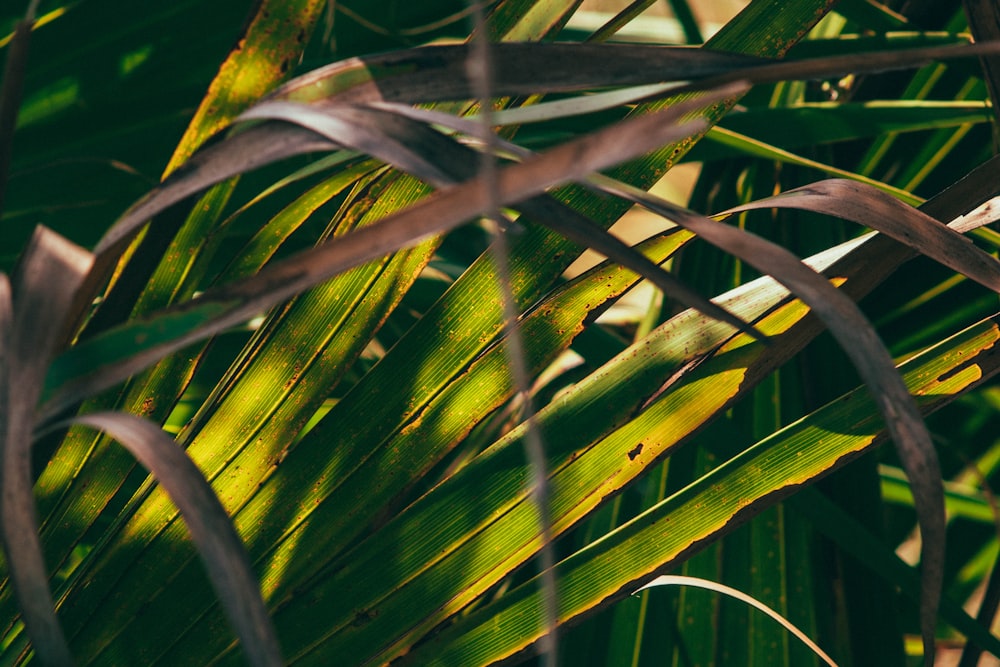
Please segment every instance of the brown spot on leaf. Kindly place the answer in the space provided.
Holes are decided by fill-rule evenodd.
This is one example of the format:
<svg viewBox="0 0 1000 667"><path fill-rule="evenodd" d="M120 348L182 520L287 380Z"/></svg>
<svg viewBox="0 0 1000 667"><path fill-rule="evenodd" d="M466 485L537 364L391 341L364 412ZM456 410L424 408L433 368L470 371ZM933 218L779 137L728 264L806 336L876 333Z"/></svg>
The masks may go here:
<svg viewBox="0 0 1000 667"><path fill-rule="evenodd" d="M365 609L358 612L353 619L352 624L355 627L360 627L365 625L374 619L378 615L378 611L369 610Z"/></svg>
<svg viewBox="0 0 1000 667"><path fill-rule="evenodd" d="M302 369L300 364L296 363L293 368L293 373L291 377L287 380L283 387L283 390L287 390L294 386L298 380L300 376Z"/></svg>

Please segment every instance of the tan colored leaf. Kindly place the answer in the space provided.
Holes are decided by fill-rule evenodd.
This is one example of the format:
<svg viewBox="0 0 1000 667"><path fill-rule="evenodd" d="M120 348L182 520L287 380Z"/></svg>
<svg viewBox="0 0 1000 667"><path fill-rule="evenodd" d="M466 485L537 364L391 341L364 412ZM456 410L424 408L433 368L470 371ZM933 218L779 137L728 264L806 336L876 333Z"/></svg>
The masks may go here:
<svg viewBox="0 0 1000 667"><path fill-rule="evenodd" d="M182 515L227 615L240 639L249 663L259 667L275 667L283 664L275 632L263 601L247 555L230 519L212 489L197 467L176 442L156 425L135 415L116 412L103 412L76 416L69 423L85 425L102 431L119 441L149 470L175 503Z"/></svg>
<svg viewBox="0 0 1000 667"><path fill-rule="evenodd" d="M12 310L10 290L5 276L0 283L0 357L4 364L0 417L2 445L2 476L0 480L0 517L9 576L19 601L26 630L41 661L49 665L71 665L72 659L55 614L39 537L33 490L31 455L36 409L48 364L64 337L65 314L92 263L92 255L46 228L38 227L23 255L15 280Z"/></svg>
<svg viewBox="0 0 1000 667"><path fill-rule="evenodd" d="M726 214L742 211L771 208L793 208L816 212L852 221L879 231L962 274L992 290L1000 292L1000 262L976 246L968 239L937 220L869 185L842 179L830 179L805 186L771 197L739 206L724 212Z"/></svg>

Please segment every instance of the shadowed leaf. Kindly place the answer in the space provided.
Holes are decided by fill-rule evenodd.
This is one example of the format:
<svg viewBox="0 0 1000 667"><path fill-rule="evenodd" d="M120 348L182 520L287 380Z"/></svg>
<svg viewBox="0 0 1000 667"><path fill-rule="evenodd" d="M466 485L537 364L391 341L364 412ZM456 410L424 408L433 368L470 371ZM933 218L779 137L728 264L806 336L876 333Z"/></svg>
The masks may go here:
<svg viewBox="0 0 1000 667"><path fill-rule="evenodd" d="M283 664L275 633L241 542L228 516L200 471L173 439L149 421L126 413L105 412L82 415L74 418L71 423L85 425L104 432L120 442L149 470L170 496L182 514L220 600L241 641L248 661L258 667L271 667Z"/></svg>
<svg viewBox="0 0 1000 667"><path fill-rule="evenodd" d="M2 494L0 498L0 513L8 571L20 604L26 629L42 662L51 665L71 665L70 654L55 614L39 537L33 492L31 453L36 408L49 361L64 341L65 314L91 264L92 255L52 232L39 227L23 256L15 279L13 313L5 277L0 298L0 319L6 344L0 351L5 373L0 424L3 428Z"/></svg>
<svg viewBox="0 0 1000 667"><path fill-rule="evenodd" d="M20 107L27 64L28 49L35 16L35 9L38 4L37 0L32 0L29 4L25 17L16 24L14 33L8 46L0 83L0 213L3 212L4 195L6 187L11 155L12 141Z"/></svg>
<svg viewBox="0 0 1000 667"><path fill-rule="evenodd" d="M938 221L871 186L851 181L834 179L815 183L768 198L739 206L723 213L729 214L741 211L771 208L797 208L846 219L879 231L996 292L1000 292L1000 263L993 257L972 244L970 240Z"/></svg>
<svg viewBox="0 0 1000 667"><path fill-rule="evenodd" d="M167 175L182 165L208 137L231 122L238 114L286 78L299 61L324 5L323 0L262 0L254 4L252 15L239 41L221 66L177 147L166 170Z"/></svg>

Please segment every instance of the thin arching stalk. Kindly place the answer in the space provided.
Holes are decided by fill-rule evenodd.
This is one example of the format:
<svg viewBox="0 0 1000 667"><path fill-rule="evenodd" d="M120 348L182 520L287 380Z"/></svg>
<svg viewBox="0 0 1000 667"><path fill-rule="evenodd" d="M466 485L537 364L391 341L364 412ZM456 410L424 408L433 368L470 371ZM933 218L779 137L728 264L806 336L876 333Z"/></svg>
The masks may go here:
<svg viewBox="0 0 1000 667"><path fill-rule="evenodd" d="M552 524L546 460L543 441L535 420L530 378L526 364L523 343L517 325L516 301L512 290L509 266L509 251L497 188L495 155L496 139L492 129L492 71L489 40L481 4L473 0L470 4L476 29L471 38L471 47L467 67L467 75L478 99L480 110L480 137L485 149L481 152L480 169L486 189L487 206L484 215L493 237L492 255L501 289L508 357L517 399L521 404L526 424L524 445L531 472L530 482L533 500L538 510L542 542L539 557L545 629L539 648L545 667L556 667L558 650L557 631L558 612L554 550L552 544Z"/></svg>

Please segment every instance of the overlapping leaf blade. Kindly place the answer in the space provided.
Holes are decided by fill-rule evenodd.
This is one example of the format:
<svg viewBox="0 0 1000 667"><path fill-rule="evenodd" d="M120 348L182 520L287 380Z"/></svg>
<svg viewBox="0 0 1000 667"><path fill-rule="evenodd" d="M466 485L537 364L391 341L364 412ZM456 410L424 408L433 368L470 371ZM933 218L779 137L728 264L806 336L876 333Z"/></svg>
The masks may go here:
<svg viewBox="0 0 1000 667"><path fill-rule="evenodd" d="M718 467L715 471L596 543L560 563L562 587L561 620L567 620L595 606L619 599L630 592L628 577L640 584L691 552L708 535L732 529L733 523L788 494L797 486L879 442L878 419L869 400L860 391L812 417L798 423ZM479 662L483 656L524 650L528 644L509 641L511 637L534 631L537 637L539 603L536 589L528 583L471 615L408 658L414 664L449 664L454 661ZM985 322L910 365L915 368L906 375L914 392L924 395L924 409L932 409L999 370L990 351L997 341L997 324ZM827 414L858 410L854 428L844 433L840 414L826 422ZM495 632L509 623L520 628L520 632Z"/></svg>
<svg viewBox="0 0 1000 667"><path fill-rule="evenodd" d="M296 453L300 446L319 451L328 439L335 443L347 407L329 413L340 418L322 424L298 444L297 434L307 417L321 404L340 376L366 371L367 361L350 370L349 366L372 337L377 333L385 317L401 299L402 295L421 267L425 265L436 242L427 243L413 253L406 253L348 274L354 277L337 280L326 293L337 302L336 292L348 291L329 312L333 327L325 339L323 336L307 342L296 332L296 327L316 325L316 320L306 315L309 297L298 299L287 309L274 313L250 340L240 358L221 379L211 394L203 412L192 422L189 433L180 438L191 443L196 456L207 463L230 509L242 512L238 519L241 533L259 541L250 545L264 570L265 588L279 607L283 632L294 639L295 653L305 662L341 658L339 648L357 641L365 649L388 657L405 651L436 623L446 621L467 602L488 589L489 585L527 561L535 548L529 539L497 567L478 561L474 548L460 552L470 554L480 570L463 574L476 581L453 600L444 612L434 612L415 626L401 631L391 620L407 609L406 599L420 602L428 609L438 603L428 602L418 589L415 593L406 589L416 582L440 581L443 588L465 585L443 561L430 570L421 569L418 555L405 554L416 578L398 590L384 587L384 582L374 582L370 587L370 596L383 595L376 590L390 590L388 596L378 602L387 616L379 619L373 607L365 603L363 608L345 609L335 614L339 625L334 634L328 636L332 624L309 635L294 624L304 608L303 601L311 595L322 596L332 584L317 585L313 591L313 576L324 577L346 563L343 551L358 531L373 531L356 553L377 553L380 538L383 550L391 542L386 535L410 534L431 523L413 520L414 515L409 509L397 519L390 518L413 497L407 490L420 483L404 476L383 488L385 504L367 509L368 523L360 519L357 526L347 526L343 541L337 540L339 550L329 554L322 553L329 536L321 538L314 518L324 512L336 520L338 510L362 502L349 496L358 496L358 489L369 488L380 480L379 472L398 468L403 443L422 439L432 439L446 423L453 434L441 450L432 442L424 464L413 463L413 473L427 469L428 461L438 460L441 453L457 445L474 426L464 422L462 412L453 408L464 401L472 401L471 379L479 372L499 383L500 391L480 407L470 421L480 424L476 433L488 432L484 422L486 412L500 404L507 390L503 384L505 373L498 364L486 361L499 356L496 337L499 325L490 316L490 308L475 319L460 311L482 305L477 302L490 282L490 273L480 269L463 278L419 333L404 337L401 347L386 358L396 361L384 362L375 368L391 369L362 380L344 398L337 394L344 405L378 405L378 397L386 395L378 389L407 365L401 361L408 349L412 359L421 359L414 389L424 398L409 405L406 401L385 406L394 417L388 420L381 443L382 464L367 463L346 479L343 488L356 491L341 491L340 501L323 500L321 509L312 514L308 503L324 498L327 489L313 490L304 494L297 486L308 475L309 457ZM115 629L97 632L88 645L88 659L126 662L139 655L167 664L184 660L191 644L206 646L206 652L225 649L217 643L227 641L220 614L208 610L211 596L201 595L197 607L199 616L181 624L150 628L164 639L151 648L138 648L126 628L146 627L147 620L129 618L128 609L136 609L132 602L120 607L110 603L104 608L117 607L122 623ZM637 458L644 469L650 463L642 457L653 455L648 442L638 449L628 441L640 433L652 433L650 422L637 413L651 400L650 417L668 421L670 415L656 411L660 402L667 402L674 391L683 391L684 383L702 377L697 370L692 376L689 366L682 366L666 387L662 386L670 374L661 367L645 380L637 381L646 395L626 404L617 422L614 418L610 426L594 427L598 438L608 436L607 453L617 452L604 458L588 452L591 459L613 468L623 450L630 462ZM160 347L133 368L141 368L177 345L177 336L190 328L204 327L199 335L209 335L213 321L236 301L251 297L251 292L228 293L233 298L214 309L210 300L191 309L170 310L160 318L128 325L109 333L105 339L94 339L103 344L88 349L97 351L102 365L115 365L114 355L106 352L109 346L133 342L133 336L157 335ZM576 250L575 246L532 227L515 245L516 291L524 311L542 295ZM407 179L398 179L396 175L377 175L373 181L366 175L368 172L364 165L354 174L358 179L352 194L342 197L345 202L337 217L347 222L341 228L332 223L326 232L338 234L360 222L375 220L427 193L427 188ZM170 553L173 542L183 537L174 519L174 511L164 502L164 496L147 485L126 506L118 525L99 540L95 554L126 542L132 534L140 534L148 527L164 531L151 543L156 547L150 552ZM553 192L553 200L542 197L524 203L521 209L526 219L548 222L547 216L555 216L562 224L591 218L597 220L595 230L603 229L624 208L619 202L604 201L573 186ZM787 48L788 44L798 38L803 25L813 22L823 8L822 3L797 3L778 14L773 0L757 0L749 10L734 21L728 34L721 35L718 44L736 47L731 40L747 35L746 27L764 15L775 20L774 33L794 25L788 34L770 42L757 52L773 56ZM575 3L500 2L489 30L509 36L539 36L557 29L575 8ZM130 565L126 548L119 584L112 583L118 577L112 564L115 557L99 556L78 573L97 572L99 583L88 603L72 612L76 636L90 633L90 615L102 607L102 601L126 600L134 580L137 587L145 580L141 566ZM845 288L851 293L865 292L900 261L912 253L884 243L879 237L864 244L864 250L850 255L844 274L832 274L837 282L847 276ZM332 75L326 83L334 82L328 90L354 90L361 95L381 95L383 91L397 96L409 83L403 76L393 81L391 69L363 72L366 65L360 61L326 71ZM75 362L69 354L55 375L51 387L57 401L50 404L50 416L56 413L56 408L72 405L78 397L92 392L97 386L111 386L130 372L128 367L120 367L114 377L105 375L104 385L60 387L65 379L82 378L89 374L85 344ZM297 143L286 154L293 154L307 148L332 151L337 145L314 134L298 132L290 128L264 124L221 141L202 155L214 155L220 148L243 141L244 151L254 140L266 143L279 136L292 137ZM496 525L524 526L523 533L498 531L496 526L486 529L481 538L478 527L470 528L467 539L485 545L502 543L503 539L518 535L527 536L530 522L530 504L517 499L510 515ZM661 173L662 163L672 164L684 147L659 150L656 155L619 170L646 186ZM194 259L187 286L174 294L207 286L218 267L213 265L211 255L226 240L224 235L208 241L204 254ZM259 257L239 257L226 278L243 275L266 262L266 258L289 237L280 235L274 243L261 236L273 226L263 226L252 246ZM417 141L413 155L417 160L410 168L437 185L455 177L446 174L446 167L424 158L434 152L425 148L421 150ZM269 507L285 505L294 508L296 517L277 538L273 532L259 532L257 525L267 516ZM145 223L144 212L135 214L134 225L102 248L105 251L102 262L114 261L132 233ZM535 343L532 353L545 354L566 343L576 324L557 337L560 342L541 335ZM795 334L780 340L789 342L789 351L814 336L816 328L808 324L795 325ZM221 189L212 193L211 207L216 210L201 220L206 229L211 228L228 195ZM268 395L253 404L256 398L253 383L277 382L283 388L284 397ZM523 464L510 454L509 498L522 498L520 488L512 481L523 471ZM181 609L168 584L153 592L157 604L164 604L166 609ZM204 179L198 172L197 156L191 190L178 192L174 204L211 182L220 173ZM933 202L927 211L945 219L968 209L972 200L963 195L950 203L960 202L960 210L953 208L944 216L941 208L931 211L936 204L938 207L943 200ZM778 363L784 352L760 363L746 380L746 388ZM355 445L363 449L379 444L378 439L366 430L359 431ZM236 174L249 164L246 153L234 155L228 173ZM189 565L170 582L198 586ZM464 351L457 355L434 353L434 350L450 349L455 340L467 341ZM747 389L741 388L723 392L726 401L714 404L716 412ZM279 350L300 344L310 348L297 357L283 356ZM564 519L568 524L559 526L564 531L597 504L584 504L575 515L576 519ZM380 304L368 317L349 322L376 300ZM860 280L858 270L865 260L871 264L872 273ZM72 609L83 598L72 592L66 599L67 609ZM183 241L184 247L202 247L196 234ZM98 493L86 497L108 502L107 485ZM415 135L406 130L399 136L405 149ZM584 213L580 216L563 205L553 203L557 199L570 203ZM989 281L990 263L977 260L986 273L977 273ZM400 61L369 58L366 63L390 63L394 68ZM350 343L326 347L335 338L347 337ZM153 227L170 234L170 227L156 220ZM83 578L70 580L68 590L72 591ZM512 72L509 81L517 85L520 72ZM357 75L372 78L356 87ZM350 97L333 98L327 104L339 104ZM574 474L561 469L556 473L564 479ZM960 269L969 263L960 259L952 265ZM194 554L184 551L182 559L186 564ZM239 415L246 414L249 420L243 429ZM491 654L493 659L506 654L503 648ZM378 122L373 125L376 128L375 142L366 145L378 146ZM459 67L460 58L453 57L450 67ZM347 581L343 573L333 575L336 581ZM334 159L354 160L347 152ZM250 316L250 308L231 321ZM382 644L377 645L364 637L378 637ZM386 206L373 206L373 200L385 200ZM719 329L718 343L726 337L724 329ZM712 417L712 406L699 419ZM296 465L295 476L283 471ZM453 470L436 471L449 478ZM425 368L423 360L439 359ZM349 83L338 89L337 78ZM701 357L687 357L691 366ZM614 484L623 484L633 470ZM237 654L230 651L223 660L230 660ZM124 469L116 463L105 470ZM53 533L64 530L51 523ZM752 650L758 660L765 654ZM264 163L279 154L264 156ZM700 318L686 320L689 327ZM246 334L234 334L233 337L246 339ZM458 387L466 387L464 399ZM539 314L526 315L526 328L529 319ZM713 117L719 113L717 109L708 112ZM275 221L274 230L285 223ZM209 297L227 292L209 292ZM101 474L88 479L100 481ZM303 199L303 211L310 210ZM242 412L238 409L240 403L247 408ZM472 516L470 527L479 519ZM377 82L385 76L384 87ZM785 310L771 314L777 318ZM63 544L76 544L75 538ZM371 349L378 350L377 339ZM540 270L555 255L550 265ZM712 346L702 349L706 355ZM329 485L329 477L320 481ZM555 456L560 456L562 452L558 447ZM102 597L109 590L112 597ZM583 472L583 466L572 469ZM338 349L330 355L326 350ZM79 478L87 486L86 477ZM767 563L766 558L754 562ZM267 443L250 441L256 438Z"/></svg>

